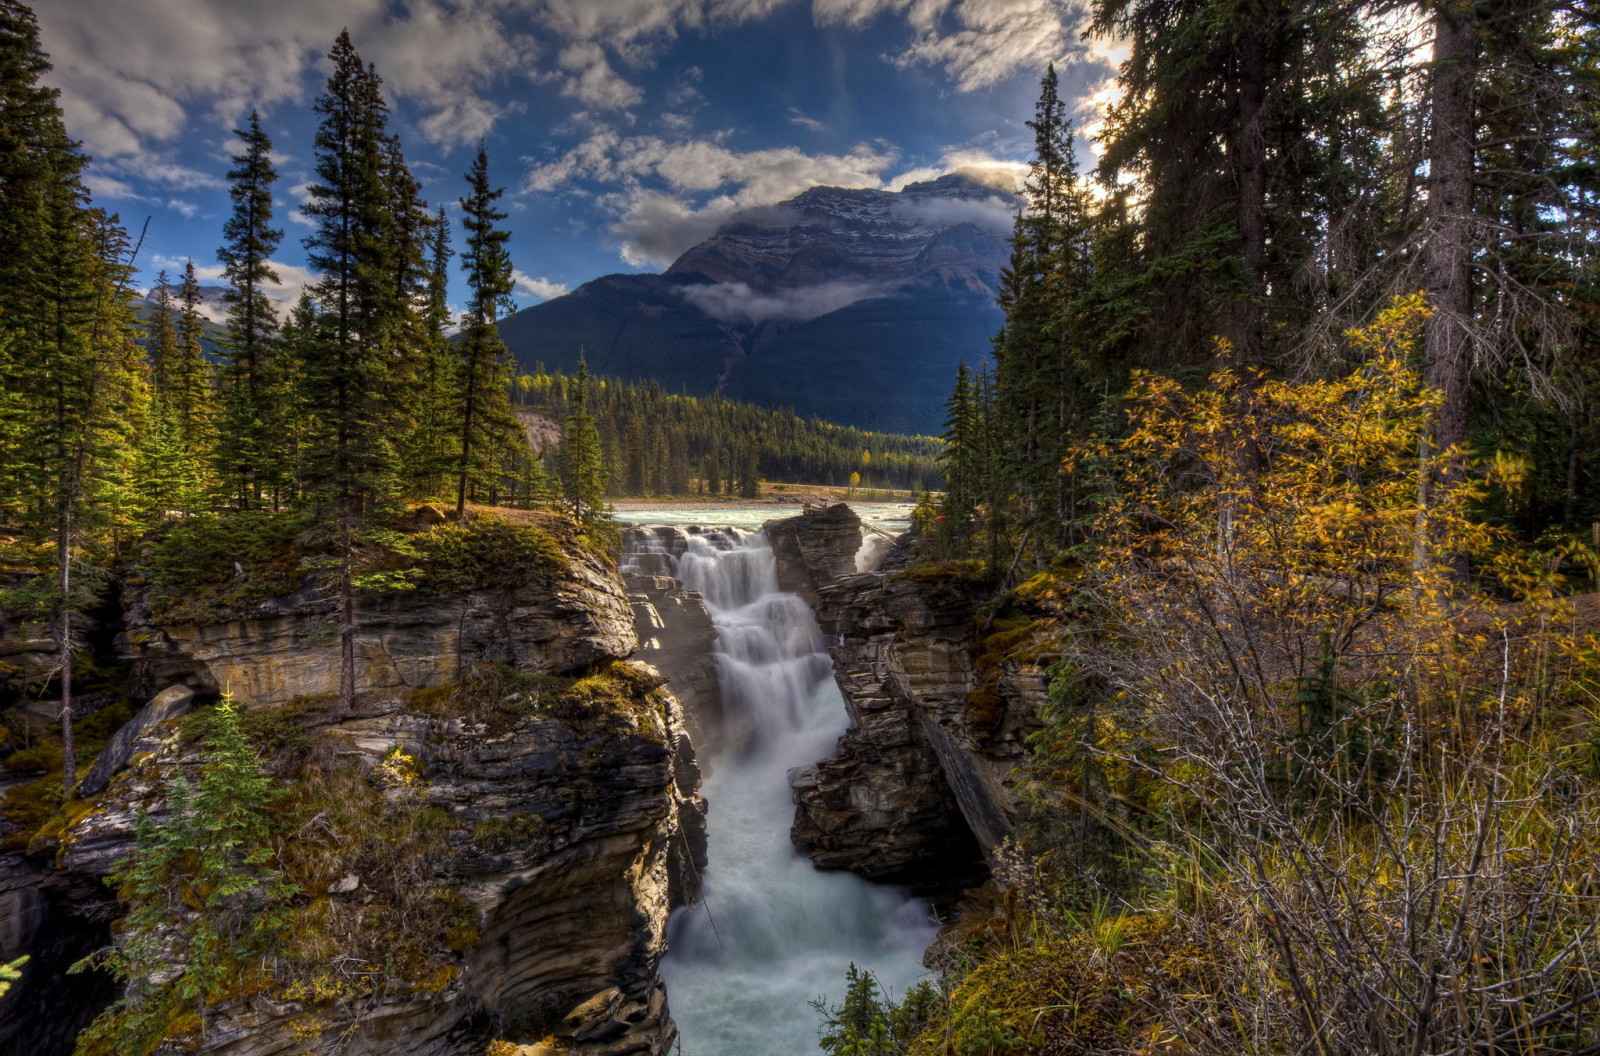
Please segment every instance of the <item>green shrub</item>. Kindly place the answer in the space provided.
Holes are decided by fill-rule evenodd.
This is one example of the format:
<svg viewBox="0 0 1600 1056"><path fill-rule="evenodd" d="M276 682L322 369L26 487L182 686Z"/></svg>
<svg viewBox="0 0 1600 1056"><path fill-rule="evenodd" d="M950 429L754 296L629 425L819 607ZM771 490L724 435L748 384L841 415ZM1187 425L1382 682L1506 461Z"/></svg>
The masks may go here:
<svg viewBox="0 0 1600 1056"><path fill-rule="evenodd" d="M519 588L527 583L531 575L555 575L567 569L568 561L558 542L537 527L481 516L462 523L443 524L413 539L422 582L440 591L453 592Z"/></svg>

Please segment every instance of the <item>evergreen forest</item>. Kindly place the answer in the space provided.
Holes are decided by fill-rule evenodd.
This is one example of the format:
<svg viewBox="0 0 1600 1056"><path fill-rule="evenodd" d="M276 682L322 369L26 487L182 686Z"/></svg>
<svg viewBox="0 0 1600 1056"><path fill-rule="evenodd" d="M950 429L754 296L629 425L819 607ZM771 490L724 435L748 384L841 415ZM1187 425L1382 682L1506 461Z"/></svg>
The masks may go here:
<svg viewBox="0 0 1600 1056"><path fill-rule="evenodd" d="M49 736L4 728L4 852L41 870L94 850L91 765L131 716L111 647L125 593L168 628L227 627L315 582L329 604L320 638L337 689L265 709L236 706L225 686L160 742L128 744L126 790L162 750L176 760L159 809L127 812L128 853L103 874L121 916L69 970L103 989L73 1045L82 1056L229 1050L226 1032L292 1006L295 1044L332 1054L393 1009L435 1011L517 953L510 928L537 916L573 833L628 850L620 868L663 912L646 928L637 905L563 890L561 938L620 920L649 934L584 989L472 1009L485 1054L669 1051L670 1030L632 1048L603 1048L666 1008L657 977L668 905L693 905L705 852L677 821L705 808L696 756L660 673L603 648L635 634L613 498L761 495L763 482L914 491L911 528L882 572L861 572L853 539L836 585L818 584L820 625L793 618L809 670L842 657L850 627L878 665L839 681L855 724L835 759L783 775L802 815L827 766L848 776L823 813L863 825L876 852L939 813L939 854L914 859L926 875L837 865L913 884L943 916L925 980L895 993L859 964L814 1003L828 1056L1597 1056L1600 1041L1600 9L1578 0L1088 0L1086 33L1127 48L1105 113L1081 128L1054 65L1040 72L1030 162L998 297L1005 325L953 379L941 438L893 436L576 372L516 375L498 333L515 289L506 203L480 143L455 184L456 224L410 166L379 75L344 32L327 53L303 243L315 281L286 313L266 295L282 240L273 146L255 113L240 127L219 243L229 318L208 330L195 266L160 280L141 321L131 300L142 237L93 200L28 7L0 0L0 612L52 660L46 675L0 667L10 718L43 701ZM449 598L452 641L489 642L485 657L384 711L363 691L362 619L416 597ZM539 810L451 814L478 789L550 764ZM519 632L538 640L540 670L492 651ZM531 730L552 740L531 762L503 746ZM39 966L0 961L0 997ZM476 915L491 894L512 899L511 924ZM658 798L599 819L649 779ZM467 867L491 869L494 883L452 886ZM449 305L452 275L470 291L464 310ZM935 641L909 665L895 649Z"/></svg>

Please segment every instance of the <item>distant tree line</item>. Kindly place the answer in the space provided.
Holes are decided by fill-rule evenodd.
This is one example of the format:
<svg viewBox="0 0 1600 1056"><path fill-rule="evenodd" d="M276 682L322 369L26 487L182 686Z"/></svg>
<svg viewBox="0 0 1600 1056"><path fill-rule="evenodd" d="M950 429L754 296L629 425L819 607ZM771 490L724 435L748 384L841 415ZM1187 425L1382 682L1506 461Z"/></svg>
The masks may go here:
<svg viewBox="0 0 1600 1056"><path fill-rule="evenodd" d="M869 432L726 399L670 394L654 383L642 384L603 379L589 383L588 408L596 421L611 497L717 494L755 497L760 481L927 491L941 486L941 442L934 438ZM514 407L559 421L567 416L578 379L541 369L515 379Z"/></svg>

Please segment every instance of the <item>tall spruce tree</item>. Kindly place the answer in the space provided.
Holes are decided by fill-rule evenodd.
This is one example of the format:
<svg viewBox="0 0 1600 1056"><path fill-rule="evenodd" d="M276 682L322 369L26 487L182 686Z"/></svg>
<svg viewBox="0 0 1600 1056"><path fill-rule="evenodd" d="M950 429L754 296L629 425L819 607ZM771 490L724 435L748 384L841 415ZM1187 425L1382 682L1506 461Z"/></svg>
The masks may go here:
<svg viewBox="0 0 1600 1056"><path fill-rule="evenodd" d="M588 410L589 378L585 358L580 354L577 373L568 389L568 407L558 459L562 498L572 516L589 527L605 521L607 515L606 496L610 475L607 470L595 419Z"/></svg>
<svg viewBox="0 0 1600 1056"><path fill-rule="evenodd" d="M1012 492L1021 499L1023 538L1031 539L1041 562L1068 539L1072 498L1061 470L1063 455L1084 414L1081 406L1088 391L1082 381L1085 342L1077 317L1080 303L1090 294L1092 226L1088 193L1077 171L1074 138L1053 65L1044 76L1031 128L1035 136L1035 152L1026 186L1027 208L1015 221L1010 262L1002 276L998 301L1007 318L994 344L1000 415L1016 430L1011 459Z"/></svg>
<svg viewBox="0 0 1600 1056"><path fill-rule="evenodd" d="M510 375L507 352L498 332L497 319L501 312L512 310L513 266L506 246L510 234L498 226L508 215L494 207L504 190L490 186L486 148L481 143L467 175L468 193L460 199L466 240L461 262L471 294L463 320L459 351L460 432L457 477L457 517L462 517L474 481L498 469L494 456L522 437L517 421L511 413L507 394Z"/></svg>
<svg viewBox="0 0 1600 1056"><path fill-rule="evenodd" d="M163 392L168 411L175 417L179 434L200 474L200 467L208 463L215 440L214 416L216 403L211 364L204 350L205 318L201 310L203 297L193 263L190 259L186 263L179 296L180 308L178 323L177 356L167 369L167 383Z"/></svg>
<svg viewBox="0 0 1600 1056"><path fill-rule="evenodd" d="M300 378L309 427L304 456L306 490L318 506L335 518L338 533L341 665L338 707L347 712L355 699L355 581L358 545L366 518L400 491L400 467L395 445L405 432L406 410L395 396L404 378L393 359L397 337L405 328L397 295L394 200L387 177L393 163L387 132L388 110L377 73L363 63L345 30L330 49L332 72L313 109L321 119L315 138L316 176L302 210L316 228L305 240L310 267L321 276L316 286L315 338L306 342Z"/></svg>
<svg viewBox="0 0 1600 1056"><path fill-rule="evenodd" d="M458 443L457 412L459 407L456 348L452 336L452 315L448 300L450 261L452 257L450 223L442 204L432 222L428 250L426 299L422 314L425 328L423 354L416 407L416 430L414 443L421 476L419 491L429 496L445 494L451 474L457 466L456 447Z"/></svg>
<svg viewBox="0 0 1600 1056"><path fill-rule="evenodd" d="M91 207L80 177L87 160L66 133L55 91L40 82L49 69L32 12L16 0L0 0L0 286L7 298L0 325L6 415L0 421L0 511L30 539L50 542L51 564L7 602L45 618L56 647L64 762L63 787L70 791L76 783L73 680L76 619L93 598L94 567L118 541L129 494L132 419L143 407L145 391L125 288L128 275L127 241L115 219Z"/></svg>
<svg viewBox="0 0 1600 1056"><path fill-rule="evenodd" d="M235 129L243 144L243 152L233 156L234 167L227 173L233 210L223 228L224 245L218 250L228 288L225 299L229 309L227 336L221 347L221 409L216 457L216 476L229 498L243 510L252 507L276 474L275 465L281 465L283 431L278 404L269 398L277 317L265 287L280 280L270 261L284 233L273 226L273 188L278 175L271 159L272 144L253 109L245 129Z"/></svg>
<svg viewBox="0 0 1600 1056"><path fill-rule="evenodd" d="M144 343L153 387L159 393L166 393L172 384L171 374L180 359L178 328L178 311L168 273L163 270L158 272L156 282L150 293L151 306L145 329Z"/></svg>

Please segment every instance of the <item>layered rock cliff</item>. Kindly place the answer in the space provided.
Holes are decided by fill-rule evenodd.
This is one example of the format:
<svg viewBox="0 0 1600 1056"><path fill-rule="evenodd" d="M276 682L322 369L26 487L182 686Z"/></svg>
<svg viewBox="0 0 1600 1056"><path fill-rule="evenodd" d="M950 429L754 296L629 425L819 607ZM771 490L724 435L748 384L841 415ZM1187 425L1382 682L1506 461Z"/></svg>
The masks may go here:
<svg viewBox="0 0 1600 1056"><path fill-rule="evenodd" d="M958 885L972 879L975 865L1009 836L1016 811L1012 771L1027 758L1026 736L1037 727L1047 685L1037 656L1007 656L995 649L997 633L978 612L992 592L943 569L926 573L906 568L907 542L903 540L882 572L852 575L819 588L815 607L822 630L833 640L830 650L852 723L832 758L790 774L798 808L792 834L796 847L820 866L847 869L872 878Z"/></svg>
<svg viewBox="0 0 1600 1056"><path fill-rule="evenodd" d="M217 623L163 624L146 599L133 594L124 649L140 686L186 683L205 696L224 688L250 707L248 724L283 799L274 809L292 831L277 853L298 889L276 969L209 1009L203 1038L191 1023L174 1019L168 1047L233 1056L274 1056L303 1051L309 1039L339 1039L342 1053L479 1056L491 1040L594 1056L667 1053L676 1037L657 972L669 909L693 897L705 850L698 767L679 704L654 668L628 659L637 642L627 590L608 562L563 539L563 560L482 584L451 580L398 596L363 598L359 607L360 692L355 710L340 715L327 700L336 674L325 595L312 584ZM108 788L85 800L70 800L26 843L27 851L0 858L0 959L32 954L25 980L0 1006L0 1053L39 1056L70 1051L72 1038L112 996L111 981L95 973L63 979L66 966L108 941L110 920L125 913L100 880L133 849L137 814L162 818L173 779L203 767L207 704L185 719L176 689L117 740Z"/></svg>

